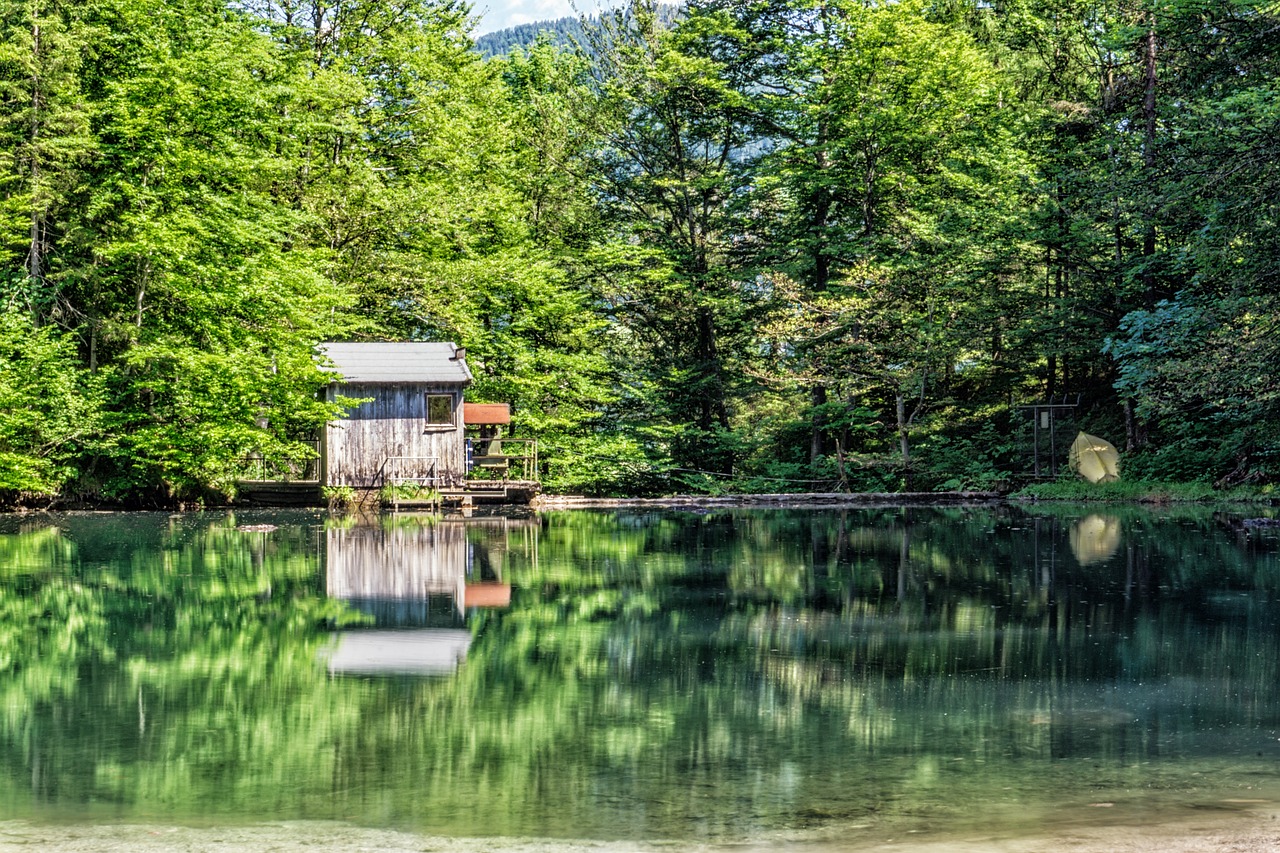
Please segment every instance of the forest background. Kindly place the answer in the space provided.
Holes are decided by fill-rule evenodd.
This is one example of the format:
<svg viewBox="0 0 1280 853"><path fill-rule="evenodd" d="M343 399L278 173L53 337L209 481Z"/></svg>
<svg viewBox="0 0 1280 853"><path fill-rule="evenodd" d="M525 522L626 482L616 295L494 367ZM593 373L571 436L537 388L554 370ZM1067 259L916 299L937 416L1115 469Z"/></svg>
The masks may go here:
<svg viewBox="0 0 1280 853"><path fill-rule="evenodd" d="M447 0L0 0L0 503L92 502L144 506L229 498L250 456L280 467L301 464L331 410L316 394L327 382L313 355L319 340L451 340L465 347L476 378L469 400L512 402L517 432L540 440L548 490L605 493L1005 488L1031 469L1031 421L1020 404L1078 399L1074 423L1125 447L1126 477L1266 485L1280 476L1280 228L1280 3L1236 0L694 0L677 12L644 0L583 26L577 49L548 37L488 54L476 48L470 8Z"/></svg>

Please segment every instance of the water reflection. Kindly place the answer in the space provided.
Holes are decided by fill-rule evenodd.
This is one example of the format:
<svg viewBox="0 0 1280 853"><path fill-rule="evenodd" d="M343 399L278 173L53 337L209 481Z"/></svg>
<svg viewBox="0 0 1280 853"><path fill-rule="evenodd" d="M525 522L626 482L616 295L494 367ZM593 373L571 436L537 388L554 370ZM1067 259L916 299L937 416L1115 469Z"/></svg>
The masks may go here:
<svg viewBox="0 0 1280 853"><path fill-rule="evenodd" d="M307 513L184 516L103 514L0 521L0 817L181 821L329 819L448 835L737 841L836 839L835 846L912 830L982 829L1015 834L1026 821L1097 819L1089 804L1107 800L1122 820L1228 799L1280 797L1280 572L1276 530L1247 536L1199 511L1084 511L1039 508L882 508L839 512L559 513L532 520L338 519Z"/></svg>
<svg viewBox="0 0 1280 853"><path fill-rule="evenodd" d="M451 675L465 659L471 640L470 632L463 630L421 629L388 631L368 630L347 631L337 636L332 647L323 652L330 673L370 675Z"/></svg>
<svg viewBox="0 0 1280 853"><path fill-rule="evenodd" d="M1080 565L1084 566L1108 560L1115 555L1119 548L1121 537L1121 520L1115 516L1091 514L1072 524L1070 532L1070 547Z"/></svg>
<svg viewBox="0 0 1280 853"><path fill-rule="evenodd" d="M468 558L470 554L465 529L458 523L439 522L431 516L374 517L356 525L334 524L326 530L325 570L327 594L371 615L378 624L389 628L434 625L461 626L465 610Z"/></svg>
<svg viewBox="0 0 1280 853"><path fill-rule="evenodd" d="M325 557L326 594L369 616L372 625L385 630L354 628L338 633L324 655L330 674L451 675L466 658L472 634L465 624L468 609L502 607L510 604L511 585L502 581L500 567L490 554L491 540L471 535L478 529L513 529L533 526L533 522L498 518L486 523L441 519L433 515L398 514L393 516L351 517L331 524L325 531Z"/></svg>

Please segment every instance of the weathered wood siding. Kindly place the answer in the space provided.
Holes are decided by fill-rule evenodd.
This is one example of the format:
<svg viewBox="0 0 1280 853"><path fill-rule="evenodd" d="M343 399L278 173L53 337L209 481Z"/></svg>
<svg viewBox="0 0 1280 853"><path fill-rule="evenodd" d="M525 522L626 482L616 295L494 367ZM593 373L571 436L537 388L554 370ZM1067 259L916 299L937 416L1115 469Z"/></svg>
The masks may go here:
<svg viewBox="0 0 1280 853"><path fill-rule="evenodd" d="M372 488L381 487L389 477L424 477L430 474L430 460L434 459L436 473L445 483L461 481L465 475L465 445L461 409L463 391L456 386L354 384L333 386L329 397L373 398L349 412L345 419L327 424L323 452L324 484ZM453 424L441 426L427 424L427 395L450 395L453 402Z"/></svg>

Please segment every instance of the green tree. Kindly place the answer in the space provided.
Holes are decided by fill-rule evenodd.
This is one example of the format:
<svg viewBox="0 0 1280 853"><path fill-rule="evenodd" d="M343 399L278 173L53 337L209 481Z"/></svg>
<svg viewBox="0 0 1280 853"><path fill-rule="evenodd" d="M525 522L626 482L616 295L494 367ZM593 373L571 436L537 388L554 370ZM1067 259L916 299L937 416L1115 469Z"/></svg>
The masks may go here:
<svg viewBox="0 0 1280 853"><path fill-rule="evenodd" d="M35 327L26 310L11 305L0 310L0 505L31 496L45 499L56 496L79 475L78 465L100 434L103 416L100 384L80 369L75 339L52 326Z"/></svg>
<svg viewBox="0 0 1280 853"><path fill-rule="evenodd" d="M495 215L503 215L507 223L501 232L477 221L473 226L489 233L483 244L454 248L426 262L434 278L406 291L420 317L438 336L455 337L467 345L476 379L473 398L512 403L515 424L521 434L539 439L554 456L587 456L601 406L613 398L611 369L604 356L604 322L583 279L581 256L596 238L597 216L582 176L594 151L594 99L586 84L586 66L580 58L544 42L484 66L485 106L474 114L465 132L476 135L477 143L502 151L479 172L450 178L470 182L464 190Z"/></svg>
<svg viewBox="0 0 1280 853"><path fill-rule="evenodd" d="M118 495L147 493L165 500L233 490L241 458L256 451L276 460L307 454L303 443L326 414L313 395L323 379L310 354L343 294L322 284L314 253L290 245L300 219L272 199L271 188L280 174L274 139L261 123L264 83L279 72L270 44L241 16L212 1L178 5L108 0L86 11L86 20L100 36L82 78L97 155L92 166L81 170L74 194L74 219L60 245L65 262L61 289L87 339L88 367L102 376L110 391L109 441L101 444L103 488Z"/></svg>
<svg viewBox="0 0 1280 853"><path fill-rule="evenodd" d="M599 86L607 107L607 141L601 155L598 190L610 237L596 257L607 311L615 327L616 357L631 363L621 417L637 424L667 427L666 434L649 433L678 466L703 471L730 473L735 460L734 415L750 391L749 372L754 328L763 305L759 293L734 257L735 232L728 217L744 147L749 141L745 98L730 83L726 68L708 53L718 23L694 16L664 28L654 4L639 1L610 17L596 34Z"/></svg>
<svg viewBox="0 0 1280 853"><path fill-rule="evenodd" d="M63 315L65 307L58 302L56 253L61 230L66 227L67 196L93 145L79 82L84 50L90 38L83 21L84 6L47 0L0 3L0 141L0 270L0 284L7 302L19 302L37 323Z"/></svg>
<svg viewBox="0 0 1280 853"><path fill-rule="evenodd" d="M1280 467L1280 447L1274 437L1279 412L1274 377L1275 337L1280 321L1276 309L1275 228L1277 174L1273 162L1277 117L1276 10L1253 2L1222 4L1168 3L1157 6L1165 55L1171 58L1161 73L1161 98L1179 104L1162 115L1159 142L1163 156L1157 184L1160 248L1151 267L1163 285L1154 304L1140 304L1126 314L1107 346L1119 370L1118 390L1136 403L1136 414L1153 430L1152 474L1168 468L1190 477L1219 479L1222 484L1273 478Z"/></svg>
<svg viewBox="0 0 1280 853"><path fill-rule="evenodd" d="M737 29L718 42L725 63L736 69L743 96L750 99L762 151L753 164L748 213L756 262L786 310L771 329L783 374L810 388L811 461L828 452L834 437L837 457L848 451L861 405L888 409L903 468L910 466L910 435L924 413L954 392L958 368L968 371L968 394L982 393L981 381L1008 369L1007 327L1025 290L1025 275L1016 268L1023 247L1016 226L1025 206L1020 185L1030 170L1021 152L1023 111L1010 106L1010 85L966 29L922 3L806 2L768 4L695 3L698 14L728 16Z"/></svg>

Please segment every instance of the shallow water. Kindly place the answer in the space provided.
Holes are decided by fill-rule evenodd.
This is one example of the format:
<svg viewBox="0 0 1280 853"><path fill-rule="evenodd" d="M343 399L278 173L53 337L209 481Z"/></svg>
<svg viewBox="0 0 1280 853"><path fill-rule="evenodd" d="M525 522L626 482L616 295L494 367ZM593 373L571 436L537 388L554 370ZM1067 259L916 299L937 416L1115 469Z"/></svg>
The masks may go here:
<svg viewBox="0 0 1280 853"><path fill-rule="evenodd" d="M1011 508L883 508L840 511L562 512L530 518L330 517L319 513L85 514L0 519L0 819L52 823L103 822L214 825L320 820L431 836L861 845L885 838L1015 837L1078 824L1159 822L1280 803L1280 549L1274 529L1241 530L1208 512Z"/></svg>

